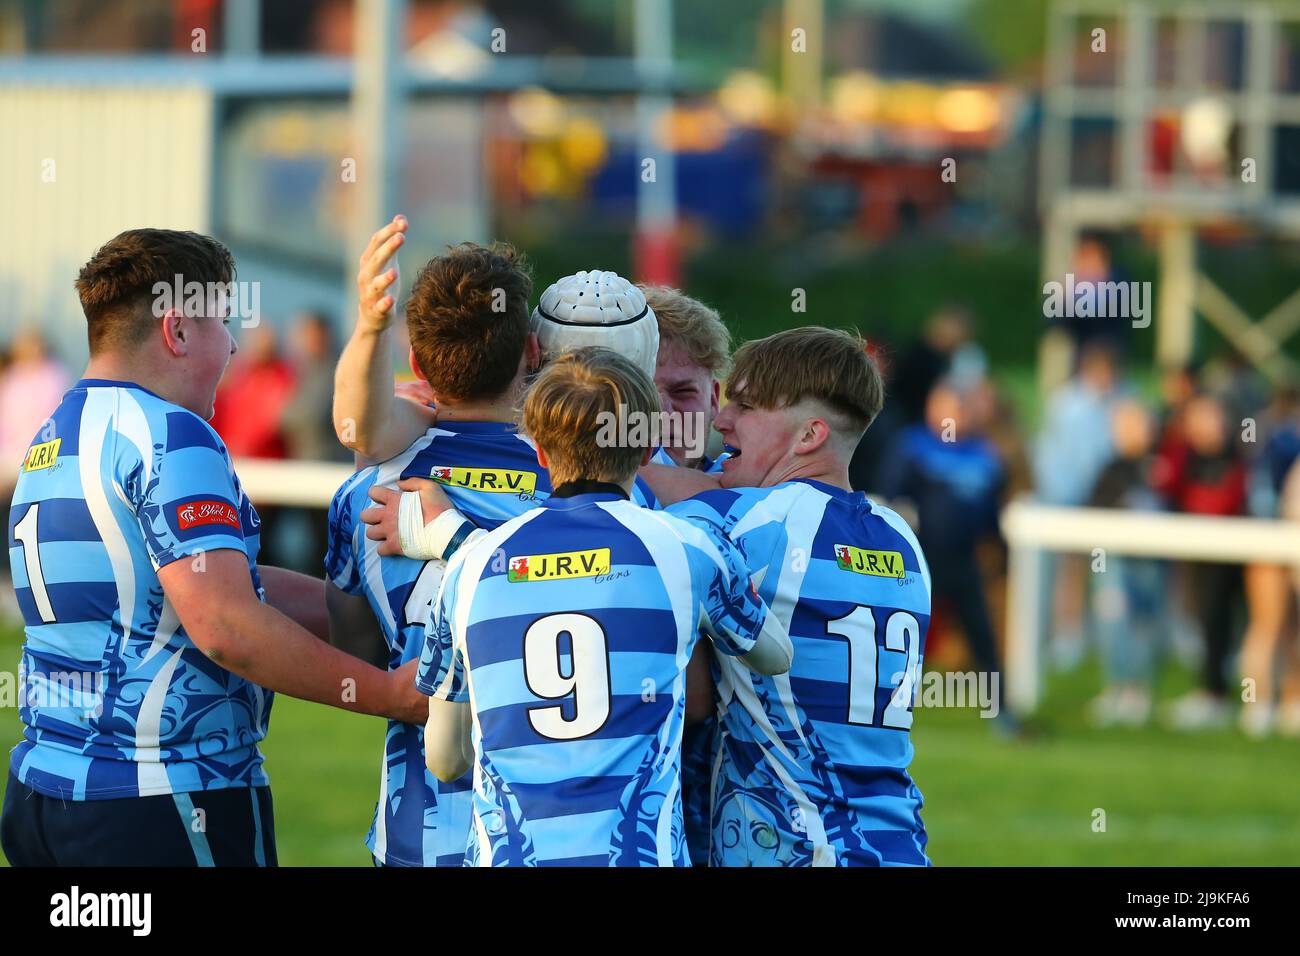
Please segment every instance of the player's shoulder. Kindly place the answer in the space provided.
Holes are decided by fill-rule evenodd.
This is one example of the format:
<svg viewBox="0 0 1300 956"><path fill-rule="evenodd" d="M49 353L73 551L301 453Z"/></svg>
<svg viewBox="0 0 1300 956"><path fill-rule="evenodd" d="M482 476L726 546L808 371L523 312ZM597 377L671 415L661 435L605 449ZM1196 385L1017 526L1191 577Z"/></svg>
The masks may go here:
<svg viewBox="0 0 1300 956"><path fill-rule="evenodd" d="M512 538L523 531L525 526L546 514L545 508L533 508L503 522L495 528L478 535L473 541L458 550L447 563L446 573L449 578L453 572L460 573L463 568L472 569L476 575L481 576L485 570L500 570L493 566L492 557L499 553L505 553L506 546Z"/></svg>
<svg viewBox="0 0 1300 956"><path fill-rule="evenodd" d="M928 566L915 532L904 518L892 509L863 495L860 512L869 544L884 550L900 550L911 553L928 578Z"/></svg>
<svg viewBox="0 0 1300 956"><path fill-rule="evenodd" d="M224 458L226 467L230 467L230 456L223 440L210 423L194 412L159 396L145 388L131 383L91 383L87 389L87 408L99 402L106 402L111 408L111 428L118 439L116 446L119 455L134 449L143 460L158 458L185 461L188 467L208 467L200 464L206 453Z"/></svg>

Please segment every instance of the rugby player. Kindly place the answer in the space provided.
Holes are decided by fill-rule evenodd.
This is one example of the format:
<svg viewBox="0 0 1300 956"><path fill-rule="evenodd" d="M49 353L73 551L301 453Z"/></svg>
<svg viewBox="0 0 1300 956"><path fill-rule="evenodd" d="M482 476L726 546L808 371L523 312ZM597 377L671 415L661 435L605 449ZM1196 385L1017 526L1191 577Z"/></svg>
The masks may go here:
<svg viewBox="0 0 1300 956"><path fill-rule="evenodd" d="M510 247L463 244L430 261L416 278L406 312L413 370L428 385L437 404L439 420L399 454L380 464L362 469L339 490L330 506L327 568L330 613L336 629L345 630L359 617L358 605L379 628L394 669L419 657L430 604L443 574L444 562L379 554L377 542L365 537L359 515L370 503L369 490L416 475L443 481L456 505L480 527L490 528L537 505L550 491L550 483L531 446L517 434L515 423L526 373L538 360L537 338L530 333L528 299L532 281L524 262ZM378 864L397 866L462 865L469 828L469 779L439 782L424 769L423 714L415 724L393 721L388 726L378 806L366 843ZM359 329L385 326L392 299L376 282L397 230L379 231L359 272Z"/></svg>
<svg viewBox="0 0 1300 956"><path fill-rule="evenodd" d="M650 417L659 410L653 383L631 361L607 349L582 348L553 359L527 393L523 421L555 486L545 504L488 532L477 530L452 556L430 620L418 684L431 698L425 737L428 767L441 779L450 781L474 765L474 824L467 862L482 865L689 865L682 834L680 756L686 662L702 628L721 653L763 674L781 673L790 666L790 641L755 595L738 553L716 526L673 519L628 501L638 465L650 459L650 444L607 445L598 437L603 416Z"/></svg>
<svg viewBox="0 0 1300 956"><path fill-rule="evenodd" d="M83 378L68 391L30 447L15 493L7 534L14 585L26 625L22 656L24 740L13 750L0 830L5 854L14 865L275 865L272 799L258 743L265 736L274 692L395 719L416 720L427 706L412 686L411 671L387 674L326 644L323 582L257 563L260 522L219 435L209 426L218 382L236 348L226 324L235 266L228 249L207 236L161 229L137 229L122 233L101 247L81 269L76 286L87 322L90 358ZM196 283L205 292L163 309L154 287Z"/></svg>
<svg viewBox="0 0 1300 956"><path fill-rule="evenodd" d="M790 633L795 657L788 675L758 676L715 654L721 734L712 787L712 865L927 865L926 833L920 817L922 797L907 772L913 752L909 732L930 612L930 579L926 561L911 529L896 513L849 489L848 465L857 444L883 404L883 383L860 338L843 332L808 326L747 343L737 351L727 389L728 402L714 422L729 451L720 478L654 464L642 470L663 500L670 501L669 514L716 520L738 545L765 601Z"/></svg>

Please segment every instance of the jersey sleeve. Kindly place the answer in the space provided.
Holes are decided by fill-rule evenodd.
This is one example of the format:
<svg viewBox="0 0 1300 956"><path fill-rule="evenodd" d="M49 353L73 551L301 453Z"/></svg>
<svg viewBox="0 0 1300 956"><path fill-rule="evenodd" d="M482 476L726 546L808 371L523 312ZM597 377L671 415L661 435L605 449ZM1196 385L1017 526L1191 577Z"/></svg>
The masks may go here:
<svg viewBox="0 0 1300 956"><path fill-rule="evenodd" d="M145 462L132 450L122 463L127 472L123 488L143 531L145 544L152 564L159 569L179 559L212 550L231 549L247 553L240 507L242 495L237 489L228 455L213 430L190 412L168 412L165 433L161 438L162 454L153 453L151 462ZM132 443L118 441L118 447L136 448Z"/></svg>
<svg viewBox="0 0 1300 956"><path fill-rule="evenodd" d="M459 643L455 639L451 625L455 611L457 584L463 563L453 559L443 579L425 630L425 637L417 672L416 687L426 695L450 702L467 702L469 698L463 658Z"/></svg>
<svg viewBox="0 0 1300 956"><path fill-rule="evenodd" d="M328 516L327 546L324 564L327 577L336 587L348 594L363 594L360 570L354 551L355 522L349 489L350 481L335 495L330 504Z"/></svg>
<svg viewBox="0 0 1300 956"><path fill-rule="evenodd" d="M743 556L718 525L696 520L694 525L698 533L695 541L687 544L700 593L702 628L720 652L732 656L743 655L754 647L768 614L768 609L759 597L752 583Z"/></svg>

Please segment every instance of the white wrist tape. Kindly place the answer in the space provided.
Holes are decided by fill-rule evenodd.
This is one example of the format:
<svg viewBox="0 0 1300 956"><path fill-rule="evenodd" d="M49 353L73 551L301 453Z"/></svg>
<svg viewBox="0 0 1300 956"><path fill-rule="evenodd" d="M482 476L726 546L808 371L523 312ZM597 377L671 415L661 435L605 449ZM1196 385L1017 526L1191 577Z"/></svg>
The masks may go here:
<svg viewBox="0 0 1300 956"><path fill-rule="evenodd" d="M427 525L424 522L421 500L418 492L408 491L402 493L399 501L398 530L401 547L404 555L410 558L422 560L444 559L447 548L452 539L468 521L459 511L453 508L443 512Z"/></svg>

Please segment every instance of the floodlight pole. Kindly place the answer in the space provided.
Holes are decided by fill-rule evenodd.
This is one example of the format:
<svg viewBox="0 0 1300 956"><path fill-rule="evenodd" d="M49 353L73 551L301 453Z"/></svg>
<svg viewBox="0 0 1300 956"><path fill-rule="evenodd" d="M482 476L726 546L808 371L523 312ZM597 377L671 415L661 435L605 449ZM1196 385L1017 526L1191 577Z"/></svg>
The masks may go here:
<svg viewBox="0 0 1300 956"><path fill-rule="evenodd" d="M351 102L352 108L353 156L342 158L339 174L347 190L356 190L347 206L352 215L347 230L349 254L345 262L345 293L348 306L344 327L350 326L357 302L354 270L371 234L398 212L404 198L401 179L402 134L405 99L405 50L406 0L357 0L354 30L354 80Z"/></svg>
<svg viewBox="0 0 1300 956"><path fill-rule="evenodd" d="M637 164L637 217L634 253L636 278L644 282L680 285L680 261L677 238L676 172L674 147L670 141L665 149L662 137L672 107L671 82L673 59L673 21L672 0L635 0L635 55L640 88L636 104L638 139Z"/></svg>
<svg viewBox="0 0 1300 956"><path fill-rule="evenodd" d="M258 55L260 48L261 0L227 0L223 3L222 44L223 52L227 55L252 57Z"/></svg>

